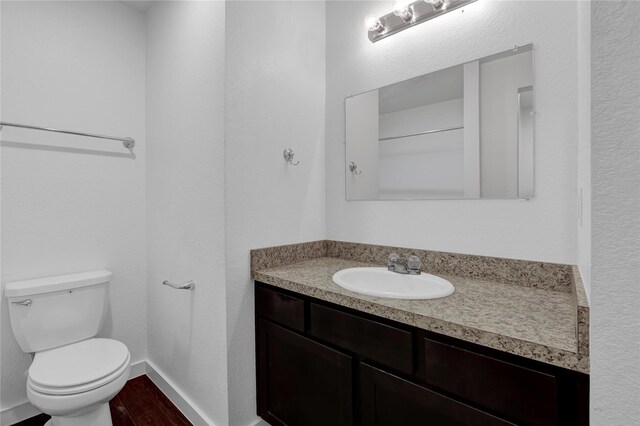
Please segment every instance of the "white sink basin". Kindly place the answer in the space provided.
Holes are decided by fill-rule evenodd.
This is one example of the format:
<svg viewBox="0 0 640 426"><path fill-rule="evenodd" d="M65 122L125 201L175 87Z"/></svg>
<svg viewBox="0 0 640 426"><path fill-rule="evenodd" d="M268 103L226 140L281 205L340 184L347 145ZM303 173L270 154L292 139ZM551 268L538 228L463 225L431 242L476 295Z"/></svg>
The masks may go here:
<svg viewBox="0 0 640 426"><path fill-rule="evenodd" d="M341 270L333 274L333 281L338 285L348 290L362 294L384 298L397 299L431 299L445 297L453 293L455 289L450 282L442 278L429 274L413 275L401 274L389 271L382 267L361 267Z"/></svg>

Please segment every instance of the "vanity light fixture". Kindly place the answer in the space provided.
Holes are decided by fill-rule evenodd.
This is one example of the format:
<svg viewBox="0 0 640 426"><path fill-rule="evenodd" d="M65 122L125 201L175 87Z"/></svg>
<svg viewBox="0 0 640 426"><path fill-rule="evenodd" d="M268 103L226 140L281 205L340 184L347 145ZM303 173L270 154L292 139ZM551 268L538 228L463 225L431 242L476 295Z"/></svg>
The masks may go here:
<svg viewBox="0 0 640 426"><path fill-rule="evenodd" d="M478 0L418 0L398 7L392 12L381 17L368 27L368 38L373 43L389 36L395 34L408 28L459 8Z"/></svg>

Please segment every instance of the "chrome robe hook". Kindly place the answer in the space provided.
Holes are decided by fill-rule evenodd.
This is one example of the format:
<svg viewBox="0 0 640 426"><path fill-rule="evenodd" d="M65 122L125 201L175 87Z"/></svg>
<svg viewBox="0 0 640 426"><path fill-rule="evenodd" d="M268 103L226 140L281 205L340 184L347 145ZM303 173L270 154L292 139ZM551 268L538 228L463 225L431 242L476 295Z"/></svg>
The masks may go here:
<svg viewBox="0 0 640 426"><path fill-rule="evenodd" d="M300 162L299 161L293 162L293 159L295 155L294 151L290 148L288 148L283 151L283 157L287 163L288 163L293 166L297 166Z"/></svg>
<svg viewBox="0 0 640 426"><path fill-rule="evenodd" d="M355 175L359 175L362 174L362 171L358 171L357 168L358 167L355 162L351 161L348 164L349 171Z"/></svg>

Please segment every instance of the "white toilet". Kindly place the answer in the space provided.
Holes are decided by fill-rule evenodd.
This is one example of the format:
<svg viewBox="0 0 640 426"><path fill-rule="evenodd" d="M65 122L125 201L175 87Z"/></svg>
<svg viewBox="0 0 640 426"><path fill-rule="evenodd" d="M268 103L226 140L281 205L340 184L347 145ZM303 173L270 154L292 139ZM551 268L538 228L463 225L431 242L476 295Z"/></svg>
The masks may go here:
<svg viewBox="0 0 640 426"><path fill-rule="evenodd" d="M112 273L104 270L8 283L5 288L12 328L19 345L24 352L35 354L28 372L26 388L29 401L41 411L52 416L47 426L77 426L112 425L108 402L122 389L129 377L130 367L130 353L124 344L115 340L95 337L102 327L106 315L108 303L108 286Z"/></svg>

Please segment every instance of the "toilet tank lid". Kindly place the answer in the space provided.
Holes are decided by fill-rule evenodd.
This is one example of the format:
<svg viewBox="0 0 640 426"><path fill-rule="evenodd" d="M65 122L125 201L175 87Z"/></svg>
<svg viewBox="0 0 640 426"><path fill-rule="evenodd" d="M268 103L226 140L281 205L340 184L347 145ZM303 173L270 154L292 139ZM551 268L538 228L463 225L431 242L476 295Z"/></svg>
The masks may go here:
<svg viewBox="0 0 640 426"><path fill-rule="evenodd" d="M109 270L98 270L79 273L41 278L29 280L10 282L5 285L5 297L18 297L71 289L109 282L112 274Z"/></svg>

